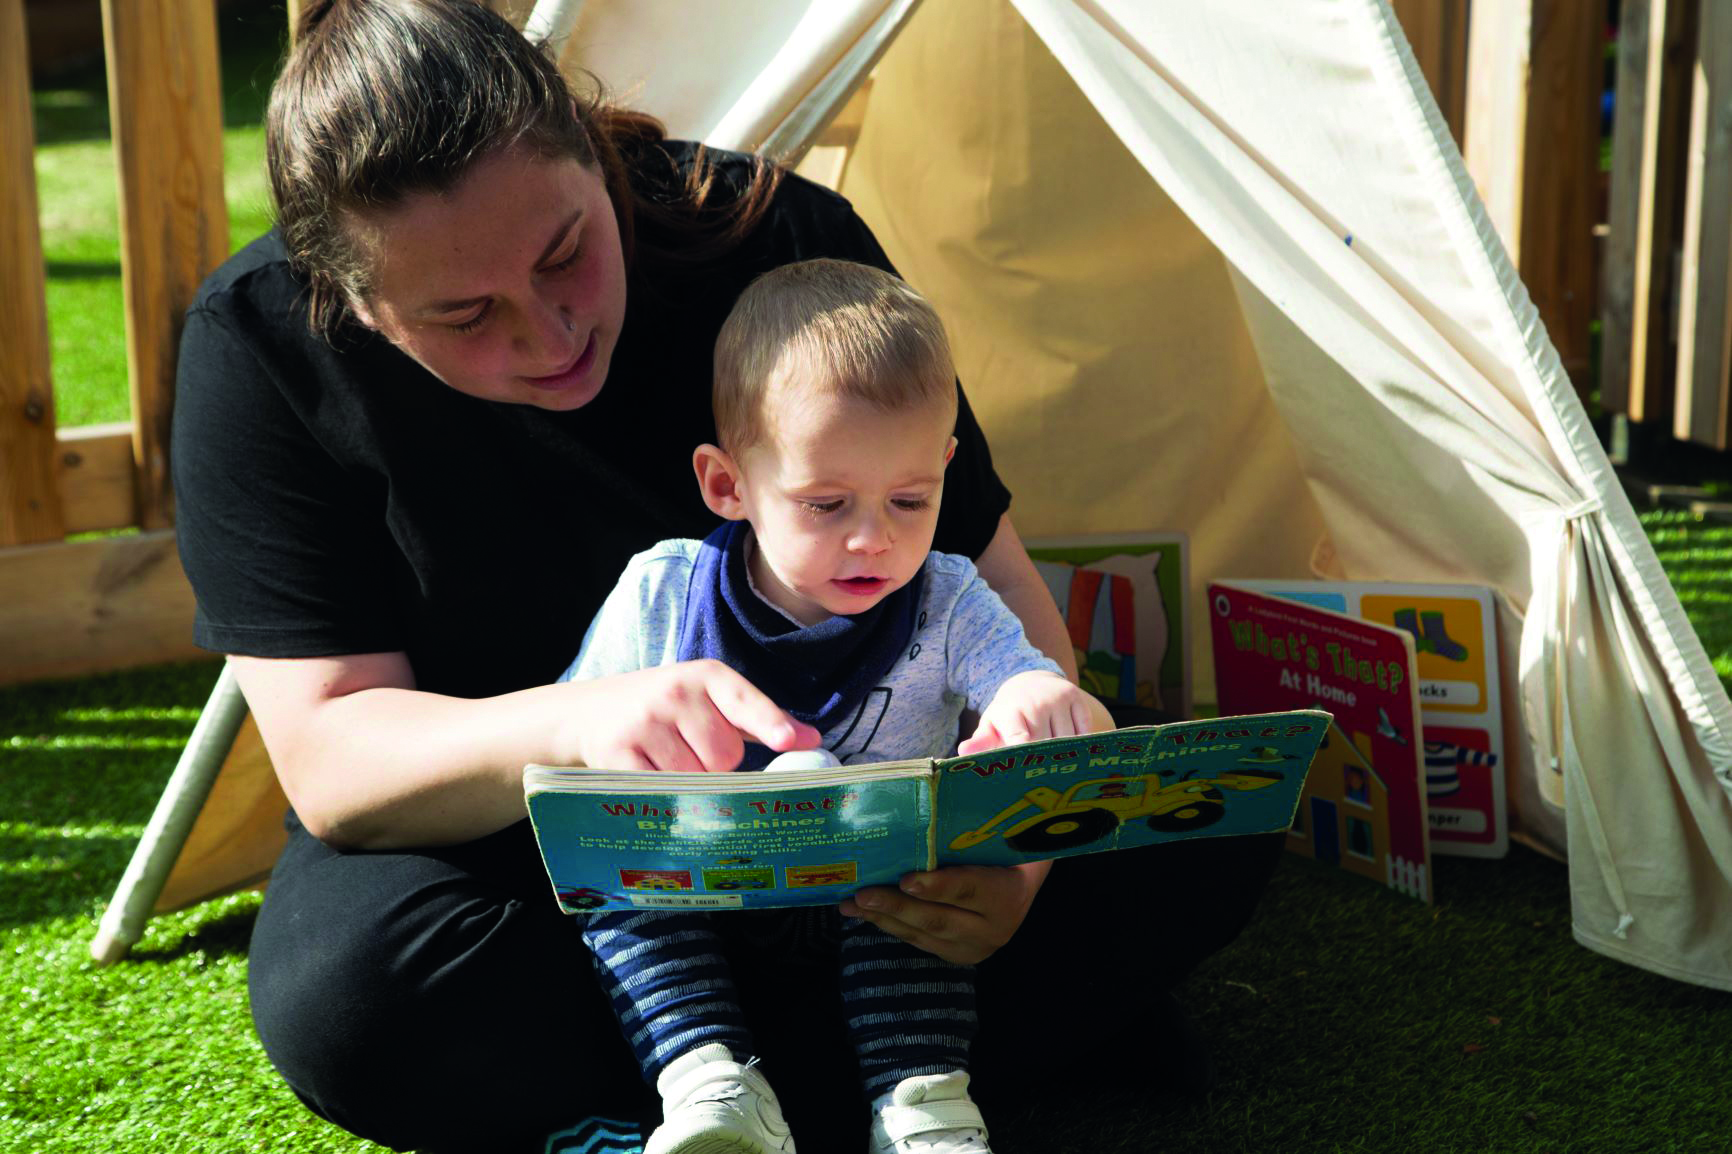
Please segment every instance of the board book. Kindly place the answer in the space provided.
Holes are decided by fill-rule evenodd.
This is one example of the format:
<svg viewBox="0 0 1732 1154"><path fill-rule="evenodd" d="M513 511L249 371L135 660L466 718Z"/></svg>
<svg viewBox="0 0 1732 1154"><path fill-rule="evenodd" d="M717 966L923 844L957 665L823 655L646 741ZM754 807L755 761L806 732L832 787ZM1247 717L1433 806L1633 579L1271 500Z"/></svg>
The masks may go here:
<svg viewBox="0 0 1732 1154"><path fill-rule="evenodd" d="M1287 840L1289 850L1365 877L1425 901L1431 901L1429 829L1421 768L1421 725L1412 637L1403 631L1261 592L1235 582L1219 581L1207 586L1218 704L1223 713L1312 707L1329 711L1334 717L1309 777Z"/></svg>
<svg viewBox="0 0 1732 1154"><path fill-rule="evenodd" d="M529 814L556 896L565 912L644 908L715 910L834 903L865 885L895 885L904 873L957 864L1006 865L1211 836L1249 835L1288 829L1308 770L1330 721L1327 711L1297 710L1141 727L1027 743L966 756L764 773L671 773L527 766L523 776Z"/></svg>
<svg viewBox="0 0 1732 1154"><path fill-rule="evenodd" d="M1067 625L1082 687L1104 703L1134 705L1179 717L1193 716L1186 603L1189 587L1187 535L1181 532L1149 532L1036 539L1024 544Z"/></svg>
<svg viewBox="0 0 1732 1154"><path fill-rule="evenodd" d="M1404 630L1414 638L1423 733L1424 776L1432 853L1495 858L1508 854L1508 834L1502 710L1495 607L1491 590L1486 587L1454 584L1359 581L1292 581L1256 580L1236 584Z"/></svg>

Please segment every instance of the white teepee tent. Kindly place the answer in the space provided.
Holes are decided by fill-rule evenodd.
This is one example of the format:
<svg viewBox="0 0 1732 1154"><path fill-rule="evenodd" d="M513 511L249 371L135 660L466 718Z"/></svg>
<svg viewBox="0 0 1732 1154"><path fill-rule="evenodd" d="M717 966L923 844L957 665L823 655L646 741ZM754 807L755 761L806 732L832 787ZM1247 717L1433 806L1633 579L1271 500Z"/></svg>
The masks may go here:
<svg viewBox="0 0 1732 1154"><path fill-rule="evenodd" d="M871 93L839 182L908 279L934 300L951 328L962 376L1016 500L1011 514L1025 535L1182 528L1192 535L1192 577L1308 575L1483 583L1499 592L1513 819L1519 835L1569 858L1577 939L1616 958L1691 982L1732 989L1732 708L1621 491L1539 319L1489 222L1389 6L1372 0L946 0L753 0L716 7L673 0L542 0L530 24L560 41L565 63L603 75L618 98L665 118L674 134L794 159L876 67Z"/></svg>
<svg viewBox="0 0 1732 1154"><path fill-rule="evenodd" d="M731 5L714 29L690 27L690 4L586 4L566 34L565 59L588 68L685 136L795 157L877 60L877 76L841 184L908 278L934 299L956 335L961 373L1017 500L1012 514L1025 534L1181 528L1193 535L1195 580L1217 575L1328 575L1485 583L1501 593L1514 796L1518 826L1532 842L1569 854L1577 938L1603 952L1683 979L1732 988L1732 707L1656 561L1475 191L1390 8L1377 0L1165 0L1053 0L927 5L911 15L908 0L769 5L748 17Z"/></svg>

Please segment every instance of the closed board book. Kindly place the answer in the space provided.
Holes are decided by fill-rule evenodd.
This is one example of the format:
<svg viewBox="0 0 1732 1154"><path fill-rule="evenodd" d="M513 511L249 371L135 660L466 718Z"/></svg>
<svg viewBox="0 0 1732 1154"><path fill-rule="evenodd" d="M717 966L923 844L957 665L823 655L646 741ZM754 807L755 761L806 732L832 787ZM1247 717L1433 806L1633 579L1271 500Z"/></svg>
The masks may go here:
<svg viewBox="0 0 1732 1154"><path fill-rule="evenodd" d="M525 767L524 782L530 818L558 900L567 913L630 908L726 909L834 903L863 885L893 885L907 872L955 864L1004 865L1202 837L1269 833L1289 828L1312 759L1330 723L1326 711L1302 710L1124 729L1012 746L969 756L760 773L720 774Z"/></svg>
<svg viewBox="0 0 1732 1154"><path fill-rule="evenodd" d="M1289 850L1364 876L1429 903L1432 896L1428 822L1420 756L1423 741L1412 636L1404 631L1261 592L1235 582L1217 581L1208 585L1218 704L1226 712L1303 707L1327 709L1333 717L1287 840Z"/></svg>

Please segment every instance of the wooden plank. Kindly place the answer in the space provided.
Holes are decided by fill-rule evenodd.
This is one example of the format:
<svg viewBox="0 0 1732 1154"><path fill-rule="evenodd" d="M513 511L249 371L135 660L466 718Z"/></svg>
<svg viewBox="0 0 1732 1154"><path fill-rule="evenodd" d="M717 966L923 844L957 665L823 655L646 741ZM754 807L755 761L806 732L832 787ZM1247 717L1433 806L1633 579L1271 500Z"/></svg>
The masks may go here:
<svg viewBox="0 0 1732 1154"><path fill-rule="evenodd" d="M1674 238L1679 226L1682 156L1687 131L1688 49L1694 29L1694 7L1690 0L1649 0L1649 25L1639 169L1637 173L1634 276L1630 332L1627 411L1632 421L1668 423L1672 415L1675 354L1672 347Z"/></svg>
<svg viewBox="0 0 1732 1154"><path fill-rule="evenodd" d="M1632 327L1635 300L1639 192L1646 119L1651 0L1623 0L1619 17L1605 258L1601 278L1601 347L1600 406L1608 412L1627 413L1630 400Z"/></svg>
<svg viewBox="0 0 1732 1154"><path fill-rule="evenodd" d="M62 538L65 532L55 472L55 428L44 277L34 163L34 136L23 0L0 0L0 547Z"/></svg>
<svg viewBox="0 0 1732 1154"><path fill-rule="evenodd" d="M266 882L287 837L282 823L289 804L279 784L252 715L247 716L154 906L157 913L175 910L243 888L260 887Z"/></svg>
<svg viewBox="0 0 1732 1154"><path fill-rule="evenodd" d="M1602 34L1606 0L1512 0L1508 3L1476 6L1470 32L1466 161L1491 216L1567 370L1584 384L1589 364L1589 328L1598 300L1594 277Z"/></svg>
<svg viewBox="0 0 1732 1154"><path fill-rule="evenodd" d="M1597 307L1594 227L1599 221L1598 192L1605 0L1540 0L1534 5L1522 214L1521 273L1567 371L1585 392L1590 364L1590 325Z"/></svg>
<svg viewBox="0 0 1732 1154"><path fill-rule="evenodd" d="M1467 93L1468 0L1392 0L1392 6L1452 135L1459 146L1463 140Z"/></svg>
<svg viewBox="0 0 1732 1154"><path fill-rule="evenodd" d="M221 103L214 4L207 0L102 0L111 110L120 186L120 216L129 374L131 381L138 524L154 529L172 524L172 498L168 458L175 362L183 315L202 280L228 253L228 222L222 182Z"/></svg>
<svg viewBox="0 0 1732 1154"><path fill-rule="evenodd" d="M128 421L62 429L58 435L57 479L68 534L130 527L135 509L132 426Z"/></svg>
<svg viewBox="0 0 1732 1154"><path fill-rule="evenodd" d="M1490 220L1503 241L1512 263L1520 269L1522 189L1526 127L1533 0L1504 0L1500 3L1477 5L1469 31L1467 98L1463 151L1465 161Z"/></svg>
<svg viewBox="0 0 1732 1154"><path fill-rule="evenodd" d="M1732 274L1732 3L1700 0L1687 146L1674 435L1683 439L1723 449L1728 445L1729 362L1732 358L1729 279Z"/></svg>
<svg viewBox="0 0 1732 1154"><path fill-rule="evenodd" d="M173 531L156 531L124 536L0 549L0 684L86 674L204 655L192 644L193 596L179 563Z"/></svg>

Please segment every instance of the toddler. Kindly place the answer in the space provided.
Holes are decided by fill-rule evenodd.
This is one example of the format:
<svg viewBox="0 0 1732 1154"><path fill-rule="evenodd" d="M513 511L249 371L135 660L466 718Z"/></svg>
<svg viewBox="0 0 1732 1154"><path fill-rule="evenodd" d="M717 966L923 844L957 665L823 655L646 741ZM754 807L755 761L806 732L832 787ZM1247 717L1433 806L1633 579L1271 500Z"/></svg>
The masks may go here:
<svg viewBox="0 0 1732 1154"><path fill-rule="evenodd" d="M633 559L595 619L567 678L588 679L676 661L710 658L725 662L795 717L816 727L830 753L847 764L950 755L964 707L981 713L979 736L1013 731L1058 736L1111 728L1106 712L1027 641L1020 623L964 557L931 551L957 410L955 376L943 327L929 304L896 277L868 266L817 259L779 268L756 280L740 298L717 339L713 400L719 444L698 447L693 464L704 501L724 522L705 541L667 540ZM712 1151L790 1152L796 1149L735 998L730 971L707 913L617 911L587 917L583 934L640 1066L663 1098L664 1120L646 1144L646 1154ZM840 919L841 983L848 1030L873 1114L873 1151L988 1153L986 1126L968 1093L968 1058L975 1022L972 968L941 960L858 918ZM772 754L750 743L740 770L762 769Z"/></svg>

